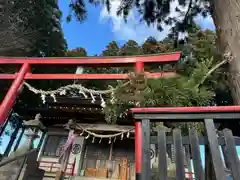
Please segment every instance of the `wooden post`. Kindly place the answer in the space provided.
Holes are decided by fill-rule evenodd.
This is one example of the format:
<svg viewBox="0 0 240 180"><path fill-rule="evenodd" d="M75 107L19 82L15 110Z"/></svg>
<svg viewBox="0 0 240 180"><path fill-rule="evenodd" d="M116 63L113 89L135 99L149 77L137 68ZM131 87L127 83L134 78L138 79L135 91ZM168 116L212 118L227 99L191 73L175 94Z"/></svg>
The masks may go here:
<svg viewBox="0 0 240 180"><path fill-rule="evenodd" d="M128 159L126 158L122 158L120 164L120 165L119 180L128 180Z"/></svg>
<svg viewBox="0 0 240 180"><path fill-rule="evenodd" d="M7 116L8 118L9 113L11 110L18 95L20 89L23 83L25 76L30 69L30 67L28 63L24 63L19 71L17 76L15 80L13 82L7 93L4 98L0 106L0 126L5 123Z"/></svg>
<svg viewBox="0 0 240 180"><path fill-rule="evenodd" d="M150 164L150 120L145 119L143 120L142 121L142 171L141 180L149 180L151 175L150 174L151 169Z"/></svg>
<svg viewBox="0 0 240 180"><path fill-rule="evenodd" d="M231 130L225 129L224 131L224 135L226 146L226 151L227 159L229 163L229 166L232 172L233 179L240 179L240 163L238 155L236 150L236 146L235 144L233 135Z"/></svg>
<svg viewBox="0 0 240 180"><path fill-rule="evenodd" d="M159 129L158 132L158 169L159 175L158 173L159 179L163 180L167 180L168 179L167 174L167 158L166 153L167 155L166 138L166 133L164 129Z"/></svg>
<svg viewBox="0 0 240 180"><path fill-rule="evenodd" d="M204 173L202 165L200 150L199 145L199 141L196 130L194 129L190 129L189 137L191 149L193 162L194 168L195 178L199 180L204 180Z"/></svg>
<svg viewBox="0 0 240 180"><path fill-rule="evenodd" d="M174 149L176 161L176 180L185 180L185 175L184 160L184 156L182 142L181 130L179 129L174 129L173 132L174 145Z"/></svg>
<svg viewBox="0 0 240 180"><path fill-rule="evenodd" d="M209 146L209 147L211 154L211 158L214 171L216 178L216 180L226 180L227 178L224 168L222 158L221 160L221 155L220 153L218 140L215 127L214 124L213 119L206 119L204 120L205 124L206 130ZM212 178L210 179L212 180Z"/></svg>
<svg viewBox="0 0 240 180"><path fill-rule="evenodd" d="M136 166L135 164L136 170L136 180L144 180L140 177L142 177L142 122L140 121L135 121L135 158ZM144 71L144 63L140 61L137 61L135 65L135 73L139 73L143 71Z"/></svg>

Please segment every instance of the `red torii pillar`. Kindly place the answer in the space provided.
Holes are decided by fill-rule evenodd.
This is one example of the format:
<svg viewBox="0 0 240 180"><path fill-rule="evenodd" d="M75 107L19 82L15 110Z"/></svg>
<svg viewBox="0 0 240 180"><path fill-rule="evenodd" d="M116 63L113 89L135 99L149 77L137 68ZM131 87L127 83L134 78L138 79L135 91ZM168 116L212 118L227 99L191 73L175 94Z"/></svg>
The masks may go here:
<svg viewBox="0 0 240 180"><path fill-rule="evenodd" d="M142 170L142 123L138 121L135 121L135 158L136 174L136 180L142 180L141 176ZM135 65L135 72L138 73L144 71L144 63L140 61L137 61Z"/></svg>
<svg viewBox="0 0 240 180"><path fill-rule="evenodd" d="M13 82L7 93L4 98L0 106L0 126L2 126L5 122L12 108L19 93L19 91L23 83L25 75L29 72L30 68L29 64L28 63L24 63L19 71L17 76Z"/></svg>

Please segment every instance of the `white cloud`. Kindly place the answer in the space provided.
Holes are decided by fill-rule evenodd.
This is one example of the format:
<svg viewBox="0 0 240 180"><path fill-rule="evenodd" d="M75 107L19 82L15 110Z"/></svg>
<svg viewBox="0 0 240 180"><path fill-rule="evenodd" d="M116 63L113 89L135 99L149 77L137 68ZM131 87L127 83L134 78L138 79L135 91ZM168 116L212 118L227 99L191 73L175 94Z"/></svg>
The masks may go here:
<svg viewBox="0 0 240 180"><path fill-rule="evenodd" d="M145 22L140 22L140 17L139 19L138 14L135 10L131 11L127 20L127 23L125 23L123 17L119 16L116 15L117 8L118 8L120 4L120 0L112 0L111 9L109 13L105 7L101 10L100 17L100 22L103 23L111 23L112 25L112 30L117 40L123 40L125 41L130 39L135 40L139 43L143 43L149 36L154 36L157 40L161 40L167 36L171 27L169 26L163 25L163 29L164 29L162 32L158 31L156 26L153 26L153 25L149 27ZM175 2L171 4L171 12L173 12L169 15L172 17L176 17L183 18L176 12L175 11L175 7L179 5L178 4L175 0ZM201 21L201 17L197 19Z"/></svg>
<svg viewBox="0 0 240 180"><path fill-rule="evenodd" d="M204 29L208 29L215 30L215 26L212 18L209 16L205 18L201 16L199 16L196 18L196 22L201 25L202 28Z"/></svg>
<svg viewBox="0 0 240 180"><path fill-rule="evenodd" d="M164 31L160 32L157 30L156 26L150 26L150 27L144 22L139 22L140 18L138 17L137 16L137 12L133 11L130 14L127 20L126 24L123 18L124 17L118 16L117 17L116 12L119 5L120 1L116 0L112 2L111 11L107 12L106 8L104 7L101 12L100 17L100 22L103 23L111 23L112 25L112 30L117 40L128 40L130 39L135 40L139 43L141 43L145 41L149 36L153 36L160 40L161 39L163 39L167 35L170 28L170 27L164 29Z"/></svg>

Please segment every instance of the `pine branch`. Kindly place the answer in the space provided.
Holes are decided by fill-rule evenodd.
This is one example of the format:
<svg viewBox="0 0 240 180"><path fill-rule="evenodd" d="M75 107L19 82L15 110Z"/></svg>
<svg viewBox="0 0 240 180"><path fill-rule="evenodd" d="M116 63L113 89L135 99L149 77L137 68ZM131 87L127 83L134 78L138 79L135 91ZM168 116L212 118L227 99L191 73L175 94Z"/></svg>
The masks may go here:
<svg viewBox="0 0 240 180"><path fill-rule="evenodd" d="M207 72L207 73L202 79L199 84L196 85L195 88L199 88L200 84L201 86L205 81L213 72L226 63L229 62L229 59L227 58L221 61L221 62L217 64Z"/></svg>

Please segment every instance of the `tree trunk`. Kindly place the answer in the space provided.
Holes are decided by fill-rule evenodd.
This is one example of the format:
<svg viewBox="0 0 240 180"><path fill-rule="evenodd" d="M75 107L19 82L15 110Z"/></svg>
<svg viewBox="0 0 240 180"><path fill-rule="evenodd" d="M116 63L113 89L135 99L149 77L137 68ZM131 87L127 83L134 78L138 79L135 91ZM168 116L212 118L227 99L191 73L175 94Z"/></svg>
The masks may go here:
<svg viewBox="0 0 240 180"><path fill-rule="evenodd" d="M210 0L212 9L212 16L216 27L217 37L217 44L219 52L223 55L227 53L229 53L233 56L233 60L229 63L229 71L228 75L231 86L232 84L231 91L234 103L240 105L240 0Z"/></svg>

